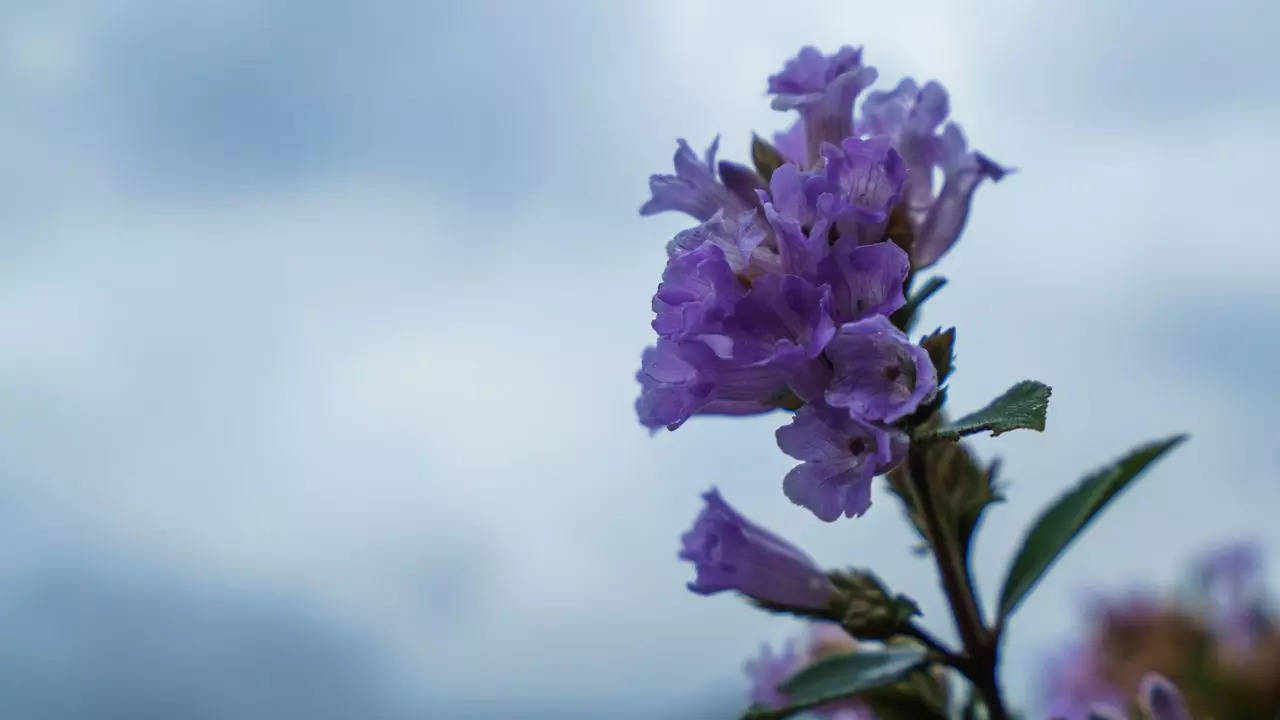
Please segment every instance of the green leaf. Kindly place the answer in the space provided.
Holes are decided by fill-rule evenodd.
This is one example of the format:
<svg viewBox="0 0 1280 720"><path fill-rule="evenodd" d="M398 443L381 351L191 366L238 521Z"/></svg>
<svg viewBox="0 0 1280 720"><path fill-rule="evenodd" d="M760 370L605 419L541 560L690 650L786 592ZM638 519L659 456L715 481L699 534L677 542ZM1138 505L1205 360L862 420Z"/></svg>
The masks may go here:
<svg viewBox="0 0 1280 720"><path fill-rule="evenodd" d="M895 683L926 662L925 650L917 648L894 648L874 651L862 651L834 656L808 666L782 684L779 688L792 702L787 707L776 709L754 708L746 713L746 720L766 720L786 717L829 702Z"/></svg>
<svg viewBox="0 0 1280 720"><path fill-rule="evenodd" d="M1105 506L1147 467L1163 454L1185 440L1185 434L1140 446L1114 463L1086 477L1073 489L1059 499L1040 516L1027 534L1010 568L1000 595L999 607L1001 621L1012 613L1074 539Z"/></svg>
<svg viewBox="0 0 1280 720"><path fill-rule="evenodd" d="M964 436L988 430L994 435L1021 428L1043 431L1045 426L1045 416L1052 388L1037 381L1025 380L1015 385L982 409L954 421L923 432L918 439L925 440L954 440Z"/></svg>
<svg viewBox="0 0 1280 720"><path fill-rule="evenodd" d="M947 284L947 280L940 276L933 276L923 286L914 292L906 299L905 304L891 315L890 319L894 326L904 330L909 329L920 306L934 294Z"/></svg>
<svg viewBox="0 0 1280 720"><path fill-rule="evenodd" d="M936 371L938 384L943 384L953 370L954 356L955 327L944 330L939 329L921 339L920 344L927 352Z"/></svg>
<svg viewBox="0 0 1280 720"><path fill-rule="evenodd" d="M787 161L774 146L753 133L751 152L753 163L757 171L767 184L775 170Z"/></svg>

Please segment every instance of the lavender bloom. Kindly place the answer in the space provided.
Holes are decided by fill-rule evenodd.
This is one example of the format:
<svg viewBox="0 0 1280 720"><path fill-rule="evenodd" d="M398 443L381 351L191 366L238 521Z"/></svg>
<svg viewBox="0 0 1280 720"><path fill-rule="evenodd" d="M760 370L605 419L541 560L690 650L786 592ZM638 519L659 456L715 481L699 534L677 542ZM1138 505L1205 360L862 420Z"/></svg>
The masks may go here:
<svg viewBox="0 0 1280 720"><path fill-rule="evenodd" d="M882 315L874 315L863 320L842 325L826 349L834 369L834 375L826 394L826 401L833 406L847 409L851 415L865 420L891 423L914 412L922 402L933 395L937 387L937 375L927 352L919 346L913 344Z"/></svg>
<svg viewBox="0 0 1280 720"><path fill-rule="evenodd" d="M821 176L826 182L824 189L833 193L840 203L835 212L841 238L855 238L864 244L882 241L891 210L899 202L906 178L906 168L899 154L891 147L889 138L882 136L864 140L856 137L845 138L837 145L824 143L820 149L824 162Z"/></svg>
<svg viewBox="0 0 1280 720"><path fill-rule="evenodd" d="M1078 720L1088 713L1091 720L1096 716L1106 718L1110 707L1121 705L1126 701L1124 695L1104 678L1096 650L1088 644L1077 644L1057 652L1050 662L1051 671L1046 678L1045 696L1046 702L1046 717L1065 720Z"/></svg>
<svg viewBox="0 0 1280 720"><path fill-rule="evenodd" d="M656 317L651 325L660 337L682 337L692 335L706 335L719 330L736 302L746 295L747 289L739 282L720 247L712 243L706 243L698 248L671 258L668 263L651 305Z"/></svg>
<svg viewBox="0 0 1280 720"><path fill-rule="evenodd" d="M682 549L678 556L695 564L697 576L687 587L694 592L706 595L728 590L736 591L760 601L798 608L824 611L835 590L827 576L801 551L775 535L743 518L723 500L717 490L712 489L702 496L706 504L690 530L682 536Z"/></svg>
<svg viewBox="0 0 1280 720"><path fill-rule="evenodd" d="M1207 604L1206 613L1208 622L1218 640L1230 651L1241 654L1250 652L1257 644L1266 624L1262 605L1264 592L1261 568L1261 552L1254 544L1240 543L1220 549L1202 561L1199 571L1200 579Z"/></svg>
<svg viewBox="0 0 1280 720"><path fill-rule="evenodd" d="M906 164L905 205L914 233L913 264L919 268L933 264L954 244L965 224L973 194L981 181L988 178L998 182L1008 171L978 152L967 152L967 144L958 125L949 122L939 135L937 129L949 114L949 100L945 89L933 80L920 89L912 79L906 78L892 91L871 92L863 103L857 127L860 133L890 136ZM935 196L933 181L934 167L941 168L944 179L942 190Z"/></svg>
<svg viewBox="0 0 1280 720"><path fill-rule="evenodd" d="M817 286L795 275L766 275L755 281L750 291L735 307L734 315L725 321L725 331L735 360L748 365L775 367L784 372L797 370L799 364L817 357L827 345L835 333L835 325L831 317L832 299L830 288Z"/></svg>
<svg viewBox="0 0 1280 720"><path fill-rule="evenodd" d="M807 143L803 119L797 119L786 131L773 133L773 144L786 161L802 166L807 165Z"/></svg>
<svg viewBox="0 0 1280 720"><path fill-rule="evenodd" d="M721 210L735 215L751 207L717 180L714 169L719 138L717 137L708 149L704 160L700 160L683 139L678 140L678 147L674 157L675 175L656 174L651 176L649 183L652 197L641 206L640 213L646 215L672 210L686 213L702 221L706 221Z"/></svg>
<svg viewBox="0 0 1280 720"><path fill-rule="evenodd" d="M834 319L841 323L864 319L870 316L891 314L905 304L903 289L905 280L910 268L910 261L906 253L894 243L887 241L860 246L854 238L841 238L819 266L818 279L832 287Z"/></svg>
<svg viewBox="0 0 1280 720"><path fill-rule="evenodd" d="M881 428L832 408L811 402L797 411L791 423L776 430L776 440L783 452L803 462L785 475L783 491L793 503L806 507L820 519L831 523L842 515L849 517L861 516L869 508L871 479L876 475L886 472L900 461L906 447L906 437L899 431Z"/></svg>
<svg viewBox="0 0 1280 720"><path fill-rule="evenodd" d="M1143 710L1151 720L1191 720L1191 715L1178 689L1164 677L1154 673L1150 673L1143 677L1140 684L1139 701Z"/></svg>
<svg viewBox="0 0 1280 720"><path fill-rule="evenodd" d="M768 92L775 96L771 106L778 110L798 109L803 120L806 145L806 161L809 166L815 165L819 158L818 150L823 142L838 143L853 134L853 108L857 95L872 84L877 76L875 68L861 65L861 49L845 46L831 56L826 56L812 46L806 46L777 73L768 79Z"/></svg>
<svg viewBox="0 0 1280 720"><path fill-rule="evenodd" d="M788 699L777 687L802 667L802 661L796 652L794 642L787 642L780 653L775 654L767 643L762 645L759 656L747 662L743 668L751 681L750 702L769 708L782 707L788 703Z"/></svg>
<svg viewBox="0 0 1280 720"><path fill-rule="evenodd" d="M787 392L786 380L778 369L766 366L740 366L721 358L716 352L725 350L724 336L711 336L707 339L681 340L663 338L643 352L641 369L636 376L641 385L641 394L636 403L637 414L642 425L654 430L665 426L669 430L675 430L695 413L737 415L755 414L775 409L775 400Z"/></svg>
<svg viewBox="0 0 1280 720"><path fill-rule="evenodd" d="M680 232L667 244L667 252L670 259L694 250L708 243L719 247L732 271L747 278L753 278L765 273L781 273L781 261L776 250L770 240L770 231L756 211L748 210L733 216L718 212L704 223Z"/></svg>
<svg viewBox="0 0 1280 720"><path fill-rule="evenodd" d="M771 178L769 192L759 191L758 195L766 217L775 235L782 267L785 272L808 277L815 276L819 262L827 256L830 246L830 232L841 203L832 192L824 192L820 179L802 171L794 164L786 163L775 170Z"/></svg>
<svg viewBox="0 0 1280 720"><path fill-rule="evenodd" d="M698 247L672 256L653 301L658 344L644 353L638 378L643 388L636 406L642 423L653 429L664 426L673 430L695 413L747 414L768 411L787 395L792 382L815 394L816 374L826 367L818 358L834 333L831 290L794 275L765 274L752 281L750 290L736 276L720 243L709 241Z"/></svg>
<svg viewBox="0 0 1280 720"><path fill-rule="evenodd" d="M989 178L996 182L1009 172L979 152L966 152L967 144L959 127L949 123L943 133L942 152L939 163L945 178L943 188L915 233L913 252L916 267L926 267L937 261L957 240L966 222L973 194L981 181Z"/></svg>

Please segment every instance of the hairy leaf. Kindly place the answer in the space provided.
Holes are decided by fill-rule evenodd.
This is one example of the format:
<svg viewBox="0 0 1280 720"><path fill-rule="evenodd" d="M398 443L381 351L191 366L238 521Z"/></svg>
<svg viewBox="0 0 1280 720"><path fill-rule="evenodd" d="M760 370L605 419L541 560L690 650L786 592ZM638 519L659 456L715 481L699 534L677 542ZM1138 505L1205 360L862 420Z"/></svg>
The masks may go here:
<svg viewBox="0 0 1280 720"><path fill-rule="evenodd" d="M1021 428L1043 431L1051 388L1037 381L1025 380L1018 383L985 407L950 423L944 424L920 434L917 439L928 440L954 440L966 435L989 431L994 435Z"/></svg>
<svg viewBox="0 0 1280 720"><path fill-rule="evenodd" d="M1181 435L1140 446L1112 464L1086 477L1074 488L1049 507L1031 527L1011 565L1000 594L999 613L1002 620L1012 613L1074 539L1102 509L1151 463L1184 440L1186 436Z"/></svg>

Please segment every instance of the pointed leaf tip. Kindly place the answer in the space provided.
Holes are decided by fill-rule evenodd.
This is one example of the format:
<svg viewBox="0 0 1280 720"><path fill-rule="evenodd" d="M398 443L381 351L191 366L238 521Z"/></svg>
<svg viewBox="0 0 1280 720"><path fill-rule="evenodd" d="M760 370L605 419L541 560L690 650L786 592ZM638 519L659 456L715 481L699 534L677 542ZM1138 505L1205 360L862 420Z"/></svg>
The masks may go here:
<svg viewBox="0 0 1280 720"><path fill-rule="evenodd" d="M1099 512L1149 466L1164 454L1185 440L1187 435L1179 435L1140 446L1113 463L1087 476L1074 488L1061 497L1044 511L1029 530L1009 569L1000 595L999 612L1001 622L1010 615L1079 534Z"/></svg>
<svg viewBox="0 0 1280 720"><path fill-rule="evenodd" d="M1016 429L1044 430L1048 403L1052 391L1049 386L1034 380L1025 380L1016 384L985 407L953 422L942 425L925 432L917 439L926 440L956 440L963 436L988 431L994 436Z"/></svg>

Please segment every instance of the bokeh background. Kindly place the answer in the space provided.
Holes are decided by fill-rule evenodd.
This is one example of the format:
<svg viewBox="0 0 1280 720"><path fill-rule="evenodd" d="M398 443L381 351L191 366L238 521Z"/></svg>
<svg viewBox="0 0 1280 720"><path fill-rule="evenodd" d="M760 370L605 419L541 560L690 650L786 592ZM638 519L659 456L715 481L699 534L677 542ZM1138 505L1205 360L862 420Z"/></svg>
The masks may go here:
<svg viewBox="0 0 1280 720"><path fill-rule="evenodd" d="M904 75L942 80L973 145L1020 172L980 191L964 240L936 269L953 281L929 306L922 326L959 326L953 407L976 407L1024 376L1055 386L1048 433L1015 433L980 448L1005 457L1010 500L990 513L976 549L981 590L990 598L1023 527L1068 482L1140 441L1186 430L1195 437L1105 514L1012 623L1005 675L1013 699L1033 709L1042 658L1081 627L1084 598L1100 588L1169 587L1202 549L1243 537L1267 546L1270 574L1280 578L1280 444L1274 424L1280 339L1280 244L1275 219L1280 89L1273 74L1280 5L1265 2L825 3L334 2L44 1L0 5L0 703L6 716L52 718L726 718L743 706L742 660L797 628L726 597L693 597L674 549L708 485L827 562L873 565L896 587L921 599L928 623L952 636L930 564L909 553L913 538L886 492L863 519L824 525L783 498L779 482L790 463L772 444L779 417L693 420L678 433L649 437L633 420L634 379L666 241L686 217L638 218L649 172L667 171L677 136L700 148L721 132L724 155L744 159L751 131L772 132L790 119L769 109L763 82L801 45L863 44L885 87Z"/></svg>

